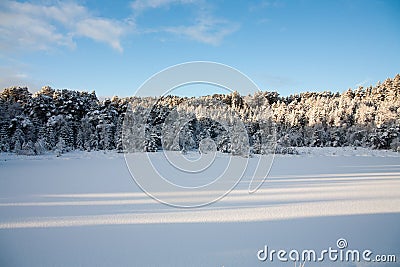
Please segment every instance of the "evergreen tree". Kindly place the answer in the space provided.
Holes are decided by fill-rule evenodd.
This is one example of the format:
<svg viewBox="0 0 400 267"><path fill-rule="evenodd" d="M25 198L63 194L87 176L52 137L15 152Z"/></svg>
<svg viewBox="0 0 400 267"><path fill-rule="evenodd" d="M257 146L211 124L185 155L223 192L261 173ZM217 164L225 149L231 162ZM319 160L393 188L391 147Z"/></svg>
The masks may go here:
<svg viewBox="0 0 400 267"><path fill-rule="evenodd" d="M27 87L12 87L4 89L0 94L0 151L13 151L26 154L42 153L46 150L64 151L73 149L96 150L116 149L120 151L155 151L162 149L185 151L199 149L202 140L208 140L215 144L217 150L228 153L243 154L250 145L253 153L270 153L275 150L289 152L285 147L306 146L360 146L399 151L400 125L400 74L374 86L346 90L342 93L322 92L307 92L281 98L277 92L257 92L252 95L242 96L237 92L225 95L219 94L195 98L168 96L156 98L150 97L113 98L99 101L94 92L83 92L64 89L60 90L46 86L32 96ZM277 142L279 146L276 150L272 145ZM276 129L274 134L267 128ZM243 123L244 127L238 127L239 123ZM269 126L265 127L267 121Z"/></svg>

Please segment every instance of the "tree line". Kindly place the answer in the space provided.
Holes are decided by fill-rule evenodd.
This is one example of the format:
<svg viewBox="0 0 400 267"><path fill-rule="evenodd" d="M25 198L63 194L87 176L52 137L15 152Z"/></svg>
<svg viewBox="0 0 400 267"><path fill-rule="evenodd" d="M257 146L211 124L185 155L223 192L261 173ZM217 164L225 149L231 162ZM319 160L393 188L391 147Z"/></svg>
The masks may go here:
<svg viewBox="0 0 400 267"><path fill-rule="evenodd" d="M99 100L94 92L54 89L48 86L33 94L25 87L15 87L5 88L0 94L0 151L31 155L52 151L59 153L76 149L88 151L97 150L124 150L123 130L125 116L130 115L142 118L143 140L136 147L141 151L156 151L161 149L184 150L198 149L202 140L207 139L214 141L217 149L223 152L233 152L238 139L230 133L237 123L226 117L228 112L233 113L243 123L247 138L247 142L252 153L265 153L262 147L262 138L272 136L272 132L265 133L265 123L273 127L277 153L285 153L293 151L292 147L309 146L357 146L400 151L400 74L374 86L364 87L339 93L325 92L307 92L284 97L275 92L257 92L251 95L242 96L237 92L199 97L179 97L170 95L156 98L152 97L132 97L120 98L115 96L110 99ZM167 121L173 129L174 142L169 142L166 127Z"/></svg>

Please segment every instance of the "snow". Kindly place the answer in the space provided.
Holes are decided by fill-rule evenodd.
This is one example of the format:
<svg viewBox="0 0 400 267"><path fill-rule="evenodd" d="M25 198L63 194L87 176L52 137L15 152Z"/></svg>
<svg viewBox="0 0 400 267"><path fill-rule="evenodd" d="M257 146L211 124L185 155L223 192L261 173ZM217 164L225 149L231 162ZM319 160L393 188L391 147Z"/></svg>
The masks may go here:
<svg viewBox="0 0 400 267"><path fill-rule="evenodd" d="M293 262L259 262L256 252L266 245L274 249L311 249L320 250L335 246L339 238L346 238L350 249L368 249L376 253L397 255L397 263L386 264L380 263L309 262L304 266L398 266L400 255L400 227L400 153L356 148L299 148L300 155L276 155L268 178L259 190L252 194L247 193L251 171L247 171L237 187L221 200L201 208L176 208L159 203L141 191L130 176L123 154L112 152L70 152L57 157L53 154L26 156L0 153L0 266L271 266L293 266ZM165 193L166 199L178 199L183 202L193 201L193 196L184 191L173 194ZM164 166L162 153L150 153L158 166ZM249 167L255 166L258 157L249 158ZM186 157L195 158L195 154L189 153ZM226 156L219 154L217 160Z"/></svg>

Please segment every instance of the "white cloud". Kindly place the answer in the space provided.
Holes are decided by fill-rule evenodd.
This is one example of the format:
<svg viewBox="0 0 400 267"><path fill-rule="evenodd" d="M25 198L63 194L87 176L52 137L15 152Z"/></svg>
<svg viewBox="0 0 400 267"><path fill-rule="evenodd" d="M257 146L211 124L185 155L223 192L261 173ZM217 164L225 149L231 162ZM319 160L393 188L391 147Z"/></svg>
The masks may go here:
<svg viewBox="0 0 400 267"><path fill-rule="evenodd" d="M239 28L237 24L215 17L210 6L202 0L137 0L131 3L132 15L124 20L115 20L94 15L86 6L72 2L50 1L51 4L45 4L0 0L0 49L4 51L15 50L19 51L40 50L49 50L59 47L75 48L77 39L82 37L91 39L108 45L117 51L122 52L123 48L121 41L124 36L130 33L152 34L167 33L177 36L182 36L198 42L217 45L228 35L234 32ZM192 5L193 11L193 16L188 18L193 22L174 25L156 25L151 28L142 27L138 29L135 22L137 14L144 14L148 9L165 8L169 9L173 5Z"/></svg>
<svg viewBox="0 0 400 267"><path fill-rule="evenodd" d="M182 36L204 43L214 45L220 44L223 39L228 35L238 30L239 25L234 23L230 23L224 20L218 20L211 17L206 18L202 18L198 19L194 25L186 26L167 27L165 30L167 32Z"/></svg>
<svg viewBox="0 0 400 267"><path fill-rule="evenodd" d="M1 47L7 49L13 49L17 48L33 50L48 50L55 46L66 46L71 48L76 46L75 37L86 37L96 41L106 43L118 51L122 51L120 40L131 24L122 22L117 22L110 19L96 17L89 12L86 7L71 2L67 3L56 2L54 5L41 5L24 2L7 1L0 3L0 33Z"/></svg>
<svg viewBox="0 0 400 267"><path fill-rule="evenodd" d="M249 9L249 11L254 12L252 11L257 11L262 10L268 8L273 8L282 7L284 4L280 1L279 0L275 1L263 0L258 2L250 4Z"/></svg>
<svg viewBox="0 0 400 267"><path fill-rule="evenodd" d="M90 38L102 42L108 43L112 47L120 52L124 51L120 43L120 38L124 32L124 27L120 25L120 23L105 19L97 18L90 18L86 19L77 22L76 27L76 34Z"/></svg>
<svg viewBox="0 0 400 267"><path fill-rule="evenodd" d="M143 11L147 9L163 7L164 6L168 6L172 4L188 4L196 2L195 0L137 0L132 2L131 6L134 11Z"/></svg>
<svg viewBox="0 0 400 267"><path fill-rule="evenodd" d="M72 40L69 35L64 35L58 32L56 27L46 22L41 15L42 13L36 8L32 8L32 4L26 3L27 4L12 2L6 2L6 6L0 12L0 39L2 48L15 48L16 46L27 47L39 50L43 50L47 49L52 45L73 46Z"/></svg>
<svg viewBox="0 0 400 267"><path fill-rule="evenodd" d="M11 67L0 67L0 91L5 88L13 86L27 86L30 90L35 91L39 89L40 88L40 84L38 80L33 79L30 75L23 72L19 72L13 68Z"/></svg>
<svg viewBox="0 0 400 267"><path fill-rule="evenodd" d="M164 32L178 36L182 36L195 41L213 45L219 45L226 36L238 30L240 26L236 23L233 23L223 19L216 18L212 13L213 9L211 5L201 0L137 0L132 2L131 6L134 12L134 15L143 14L146 10L160 8L169 8L173 5L193 5L194 14L192 17L193 23L189 25L175 25L173 26L161 25L155 28L142 30L143 33L157 33Z"/></svg>

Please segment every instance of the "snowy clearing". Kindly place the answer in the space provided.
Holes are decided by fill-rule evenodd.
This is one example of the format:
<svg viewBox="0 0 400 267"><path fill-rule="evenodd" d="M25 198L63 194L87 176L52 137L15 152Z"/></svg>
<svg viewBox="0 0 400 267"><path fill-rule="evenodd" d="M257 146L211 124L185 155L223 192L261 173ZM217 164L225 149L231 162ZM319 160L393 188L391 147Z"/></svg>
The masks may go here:
<svg viewBox="0 0 400 267"><path fill-rule="evenodd" d="M349 249L370 250L375 254L394 254L397 258L397 263L355 262L334 262L327 260L320 262L307 262L305 266L398 266L400 259L400 153L355 148L300 148L300 155L276 155L268 180L255 194L248 194L249 175L248 171L236 188L220 201L202 208L180 209L164 205L152 199L140 190L131 177L122 154L111 152L71 152L58 157L50 154L38 156L18 156L11 154L0 154L0 266L269 266L293 266L293 261L281 262L277 260L261 262L257 258L257 252L266 245L271 249L298 250L312 249L319 251L332 247L337 249L336 241L341 238L347 239ZM191 194L177 193L165 196L191 202ZM154 159L162 165L160 153L154 153ZM254 162L256 158L250 158L249 167Z"/></svg>

